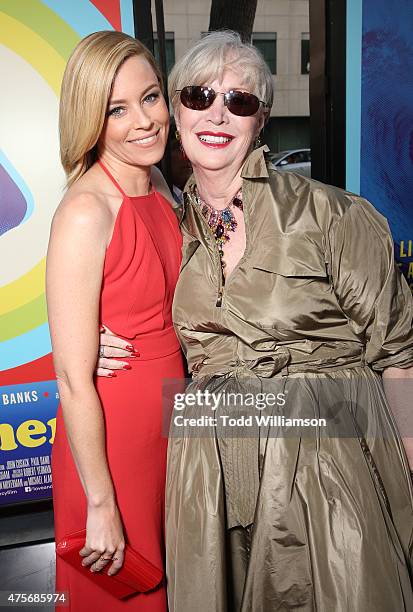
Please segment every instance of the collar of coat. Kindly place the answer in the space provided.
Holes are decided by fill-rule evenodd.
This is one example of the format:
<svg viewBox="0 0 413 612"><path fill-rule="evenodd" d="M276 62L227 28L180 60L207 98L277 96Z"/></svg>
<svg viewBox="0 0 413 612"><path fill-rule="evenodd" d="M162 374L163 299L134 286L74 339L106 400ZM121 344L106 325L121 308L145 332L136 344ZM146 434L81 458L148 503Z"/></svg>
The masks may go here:
<svg viewBox="0 0 413 612"><path fill-rule="evenodd" d="M252 151L245 161L241 171L241 177L244 179L250 179L269 178L266 159L264 154L269 151L268 145L265 145ZM194 192L195 182L194 173L189 178L184 188L183 203L176 211L180 224L183 220L187 204L188 204L187 200Z"/></svg>
<svg viewBox="0 0 413 612"><path fill-rule="evenodd" d="M265 145L257 149L253 150L244 163L241 173L241 177L246 179L255 178L269 178L268 170L266 161L264 153L269 151L268 145Z"/></svg>

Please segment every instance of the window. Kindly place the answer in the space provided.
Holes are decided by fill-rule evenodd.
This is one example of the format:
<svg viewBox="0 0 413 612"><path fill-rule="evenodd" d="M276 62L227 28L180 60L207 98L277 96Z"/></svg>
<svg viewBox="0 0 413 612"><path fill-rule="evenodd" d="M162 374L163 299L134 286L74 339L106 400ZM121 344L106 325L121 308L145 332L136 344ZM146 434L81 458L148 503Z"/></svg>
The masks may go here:
<svg viewBox="0 0 413 612"><path fill-rule="evenodd" d="M263 33L257 32L253 34L252 41L254 45L262 54L266 62L270 69L272 74L277 74L277 33Z"/></svg>
<svg viewBox="0 0 413 612"><path fill-rule="evenodd" d="M174 32L165 32L166 61L166 68L168 74L173 66L175 62ZM154 55L156 60L158 64L160 63L159 50L159 43L158 39L157 32L153 32L154 44Z"/></svg>
<svg viewBox="0 0 413 612"><path fill-rule="evenodd" d="M285 161L289 164L296 164L301 163L304 161L304 157L302 153L301 152L297 152L291 154L286 157Z"/></svg>
<svg viewBox="0 0 413 612"><path fill-rule="evenodd" d="M310 161L308 153L305 151L300 151L291 155L292 159L291 163L297 164L298 163L307 163Z"/></svg>
<svg viewBox="0 0 413 612"><path fill-rule="evenodd" d="M310 70L310 46L309 33L302 33L301 46L301 74L309 74Z"/></svg>

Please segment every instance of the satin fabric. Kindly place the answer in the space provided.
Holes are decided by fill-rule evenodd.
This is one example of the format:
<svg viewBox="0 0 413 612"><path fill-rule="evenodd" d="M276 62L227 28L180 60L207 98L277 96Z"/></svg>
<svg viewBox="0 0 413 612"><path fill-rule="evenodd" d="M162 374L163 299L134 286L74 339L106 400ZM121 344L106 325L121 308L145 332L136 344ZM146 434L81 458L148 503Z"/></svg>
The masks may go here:
<svg viewBox="0 0 413 612"><path fill-rule="evenodd" d="M339 427L323 433L320 428L288 435L272 425L250 437L227 438L212 425L202 436L184 437L172 429L168 453L167 516L167 565L170 612L258 612L298 610L308 612L400 612L413 610L411 567L413 527L413 498L408 466L400 437L384 395L380 372L390 366L406 368L413 365L412 296L394 261L392 240L386 220L363 198L291 173L279 173L266 164L263 148L253 152L242 169L247 249L223 287L215 241L196 205L193 177L187 184L181 227L183 234L183 258L173 306L174 323L194 379L188 390L288 391L290 395L283 414L325 416Z"/></svg>

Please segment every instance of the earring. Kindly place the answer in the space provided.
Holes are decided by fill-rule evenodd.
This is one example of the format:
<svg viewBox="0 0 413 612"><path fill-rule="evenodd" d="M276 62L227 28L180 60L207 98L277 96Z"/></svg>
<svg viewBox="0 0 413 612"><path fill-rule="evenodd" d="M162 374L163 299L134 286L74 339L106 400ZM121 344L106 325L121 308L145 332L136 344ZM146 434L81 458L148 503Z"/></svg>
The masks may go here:
<svg viewBox="0 0 413 612"><path fill-rule="evenodd" d="M180 141L181 140L181 136L179 130L176 130L175 133L175 137L177 141Z"/></svg>
<svg viewBox="0 0 413 612"><path fill-rule="evenodd" d="M260 147L261 145L261 139L259 135L258 135L254 142L254 149L256 149Z"/></svg>

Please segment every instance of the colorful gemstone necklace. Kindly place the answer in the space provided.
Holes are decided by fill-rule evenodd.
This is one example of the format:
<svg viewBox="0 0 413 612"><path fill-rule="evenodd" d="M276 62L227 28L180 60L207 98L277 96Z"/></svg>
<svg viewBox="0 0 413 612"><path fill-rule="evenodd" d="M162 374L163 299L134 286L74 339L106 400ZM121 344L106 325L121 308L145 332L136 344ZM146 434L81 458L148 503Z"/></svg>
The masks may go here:
<svg viewBox="0 0 413 612"><path fill-rule="evenodd" d="M220 255L222 268L226 267L222 258L224 254L223 249L223 245L230 240L229 231L234 232L238 224L232 211L232 208L235 207L243 211L242 190L240 189L231 200L229 204L222 210L217 210L207 203L196 193L197 202L201 212L207 223L213 235L218 246L219 255Z"/></svg>

